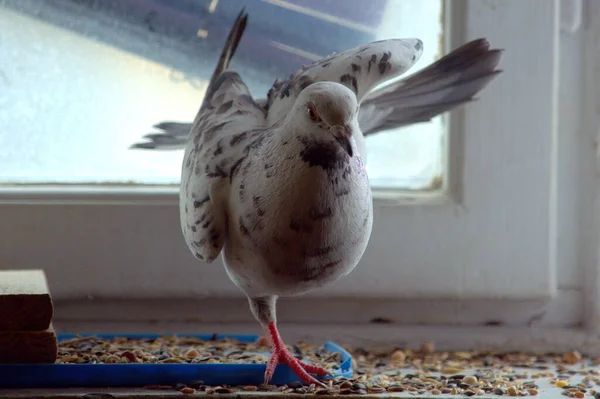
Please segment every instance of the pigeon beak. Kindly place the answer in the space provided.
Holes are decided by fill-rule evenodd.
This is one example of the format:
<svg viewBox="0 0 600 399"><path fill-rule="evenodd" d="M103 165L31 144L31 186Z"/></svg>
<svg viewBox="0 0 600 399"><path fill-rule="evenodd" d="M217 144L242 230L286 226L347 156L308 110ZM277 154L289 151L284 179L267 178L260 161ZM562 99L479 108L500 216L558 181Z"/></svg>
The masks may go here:
<svg viewBox="0 0 600 399"><path fill-rule="evenodd" d="M354 156L353 155L353 151L351 142L352 132L351 128L347 126L337 125L331 127L332 133L335 138L350 157Z"/></svg>

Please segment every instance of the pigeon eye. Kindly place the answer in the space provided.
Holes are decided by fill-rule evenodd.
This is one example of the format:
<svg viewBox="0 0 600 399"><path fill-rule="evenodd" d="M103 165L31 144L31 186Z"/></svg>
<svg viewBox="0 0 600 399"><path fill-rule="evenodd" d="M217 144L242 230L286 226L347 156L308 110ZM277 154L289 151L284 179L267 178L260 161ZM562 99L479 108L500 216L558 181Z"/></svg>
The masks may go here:
<svg viewBox="0 0 600 399"><path fill-rule="evenodd" d="M308 114L311 119L312 120L316 122L321 120L320 119L318 115L314 106L310 105L307 108L307 110Z"/></svg>

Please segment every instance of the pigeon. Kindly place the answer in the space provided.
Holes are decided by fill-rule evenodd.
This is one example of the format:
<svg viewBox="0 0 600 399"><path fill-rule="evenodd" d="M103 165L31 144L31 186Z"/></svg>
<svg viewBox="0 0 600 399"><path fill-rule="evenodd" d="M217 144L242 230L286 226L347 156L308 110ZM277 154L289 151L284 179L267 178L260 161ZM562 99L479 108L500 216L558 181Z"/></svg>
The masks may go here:
<svg viewBox="0 0 600 399"><path fill-rule="evenodd" d="M184 148L180 187L180 220L183 237L191 253L200 260L210 264L221 254L227 275L248 299L251 312L263 328L271 346L271 357L266 365L264 381L269 384L278 364L287 364L302 383L323 385L319 378L332 375L325 368L298 360L286 346L277 329L276 304L278 297L297 296L333 282L349 274L361 259L371 235L373 220L373 200L365 163L365 136L410 124L428 121L434 116L469 101L501 71L496 69L502 50L490 50L488 40L480 39L470 42L409 77L386 85L380 85L405 73L421 56L424 44L418 39L393 39L377 41L324 58L304 67L284 81L276 81L264 100L255 100L240 75L229 66L247 24L248 14L242 9L229 34L193 123L163 122L157 126L164 131L147 137L150 141L136 144L132 148L153 149Z"/></svg>

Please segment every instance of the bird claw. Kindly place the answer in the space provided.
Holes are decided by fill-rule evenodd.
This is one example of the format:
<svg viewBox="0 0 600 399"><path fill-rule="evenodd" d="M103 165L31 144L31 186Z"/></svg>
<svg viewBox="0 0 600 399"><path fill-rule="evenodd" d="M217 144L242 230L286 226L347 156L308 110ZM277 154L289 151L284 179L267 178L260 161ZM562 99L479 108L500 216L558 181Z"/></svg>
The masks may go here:
<svg viewBox="0 0 600 399"><path fill-rule="evenodd" d="M334 376L331 372L321 367L304 363L293 356L291 352L287 348L283 347L284 349L274 348L265 372L265 384L268 384L272 377L278 364L287 364L291 369L299 378L303 382L307 384L313 384L325 388L328 387L323 383L319 381L311 375L309 373L319 376Z"/></svg>

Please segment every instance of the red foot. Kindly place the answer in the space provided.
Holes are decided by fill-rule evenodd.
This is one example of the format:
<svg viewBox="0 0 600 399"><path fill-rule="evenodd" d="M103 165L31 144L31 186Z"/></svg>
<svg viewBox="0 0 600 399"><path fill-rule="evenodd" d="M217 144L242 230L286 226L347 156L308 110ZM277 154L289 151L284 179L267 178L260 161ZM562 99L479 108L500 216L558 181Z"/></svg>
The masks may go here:
<svg viewBox="0 0 600 399"><path fill-rule="evenodd" d="M266 330L272 344L272 354L267 366L265 374L265 384L268 384L272 377L278 364L287 364L303 383L314 384L321 386L325 385L320 382L308 373L315 374L319 376L332 375L329 371L321 367L307 364L297 359L286 347L278 332L275 322L271 322Z"/></svg>

